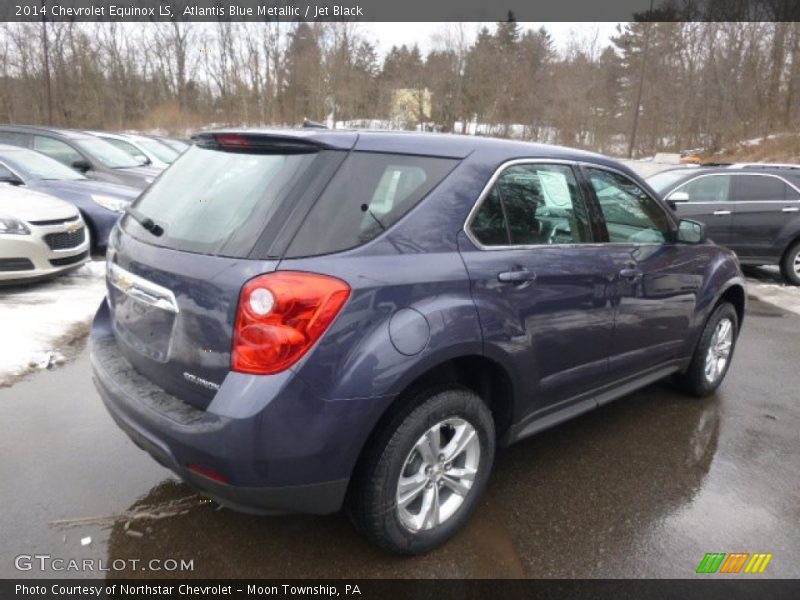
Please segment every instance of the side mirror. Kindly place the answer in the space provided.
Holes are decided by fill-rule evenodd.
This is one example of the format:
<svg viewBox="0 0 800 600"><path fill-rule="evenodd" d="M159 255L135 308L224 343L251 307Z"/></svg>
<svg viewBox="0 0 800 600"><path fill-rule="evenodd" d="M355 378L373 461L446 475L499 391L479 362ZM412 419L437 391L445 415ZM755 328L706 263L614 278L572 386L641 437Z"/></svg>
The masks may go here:
<svg viewBox="0 0 800 600"><path fill-rule="evenodd" d="M79 159L72 162L72 168L83 173L88 172L91 168L90 163L84 159Z"/></svg>
<svg viewBox="0 0 800 600"><path fill-rule="evenodd" d="M666 198L668 205L673 209L675 209L678 203L688 202L690 198L688 193L684 191L675 191Z"/></svg>
<svg viewBox="0 0 800 600"><path fill-rule="evenodd" d="M142 154L136 154L138 155L134 155L134 158L139 161L142 165L148 165L152 164L152 161L146 156Z"/></svg>
<svg viewBox="0 0 800 600"><path fill-rule="evenodd" d="M677 241L680 242L690 244L700 244L706 242L705 224L696 221L685 219L679 221L677 233Z"/></svg>

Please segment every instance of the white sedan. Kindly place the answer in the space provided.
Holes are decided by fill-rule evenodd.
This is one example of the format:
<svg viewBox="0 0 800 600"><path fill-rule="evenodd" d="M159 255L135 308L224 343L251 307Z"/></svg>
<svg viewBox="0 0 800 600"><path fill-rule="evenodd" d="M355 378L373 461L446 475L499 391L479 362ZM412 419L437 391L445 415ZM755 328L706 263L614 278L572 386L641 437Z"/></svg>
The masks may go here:
<svg viewBox="0 0 800 600"><path fill-rule="evenodd" d="M68 203L45 194L6 184L0 184L0 283L18 283L50 277L79 267L90 259L90 241L88 231L76 207Z"/></svg>

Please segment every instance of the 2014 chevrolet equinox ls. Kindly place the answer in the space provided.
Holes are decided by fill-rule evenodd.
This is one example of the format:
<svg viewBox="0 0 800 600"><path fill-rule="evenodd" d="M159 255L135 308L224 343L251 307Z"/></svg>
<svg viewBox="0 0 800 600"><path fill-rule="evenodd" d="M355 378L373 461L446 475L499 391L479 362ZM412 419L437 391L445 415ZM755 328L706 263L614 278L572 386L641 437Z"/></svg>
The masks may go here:
<svg viewBox="0 0 800 600"><path fill-rule="evenodd" d="M497 446L511 443L670 375L689 394L708 395L719 386L730 364L745 308L744 281L733 253L705 241L701 224L678 220L642 180L620 164L597 155L555 147L463 136L309 130L295 131L224 131L196 135L194 144L132 207L111 233L108 256L108 294L92 325L92 356L96 386L116 423L153 457L219 503L244 511L332 513L345 506L357 528L380 546L398 553L422 553L446 541L466 522L487 484Z"/></svg>

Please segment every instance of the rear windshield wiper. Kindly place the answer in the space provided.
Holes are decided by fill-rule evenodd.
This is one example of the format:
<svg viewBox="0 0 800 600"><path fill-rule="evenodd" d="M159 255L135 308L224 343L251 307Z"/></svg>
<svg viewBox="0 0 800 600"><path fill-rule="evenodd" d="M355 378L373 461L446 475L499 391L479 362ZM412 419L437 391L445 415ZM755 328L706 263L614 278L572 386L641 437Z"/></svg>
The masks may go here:
<svg viewBox="0 0 800 600"><path fill-rule="evenodd" d="M127 207L125 211L130 216L140 225L146 230L156 237L160 236L164 233L164 229L153 221L152 219L144 215L136 209L129 207Z"/></svg>

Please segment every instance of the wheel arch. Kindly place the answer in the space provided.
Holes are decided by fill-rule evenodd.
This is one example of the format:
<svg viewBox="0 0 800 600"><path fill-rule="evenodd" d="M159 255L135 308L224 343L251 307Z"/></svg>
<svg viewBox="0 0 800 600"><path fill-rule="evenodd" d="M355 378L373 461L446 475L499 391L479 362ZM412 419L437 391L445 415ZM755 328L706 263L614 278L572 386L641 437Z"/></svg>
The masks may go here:
<svg viewBox="0 0 800 600"><path fill-rule="evenodd" d="M464 354L445 359L418 373L409 381L403 387L386 406L375 422L360 449L352 471L355 475L384 429L401 410L409 408L410 404L426 389L434 389L449 386L461 386L478 394L488 406L495 423L496 438L501 445L505 443L513 420L516 399L513 381L509 373L497 361L480 354Z"/></svg>
<svg viewBox="0 0 800 600"><path fill-rule="evenodd" d="M743 284L737 282L729 285L719 294L709 314L710 315L717 306L724 302L728 302L732 304L736 310L739 330L745 317L747 298L746 300L746 291Z"/></svg>

